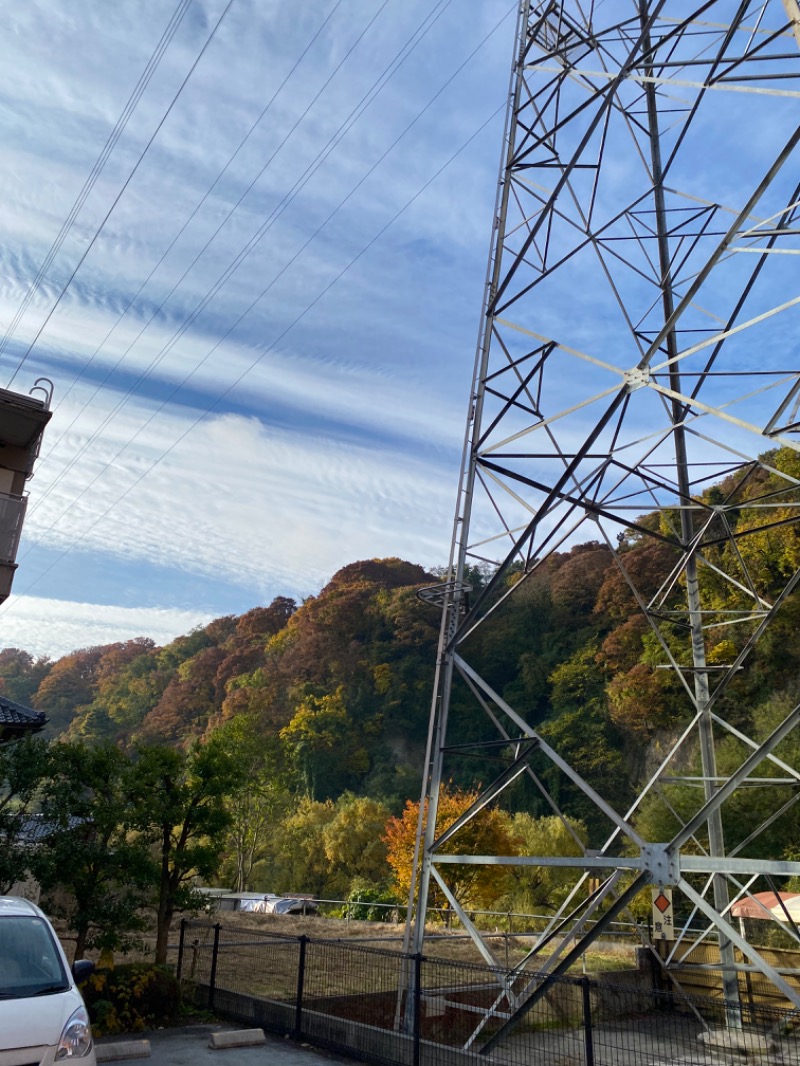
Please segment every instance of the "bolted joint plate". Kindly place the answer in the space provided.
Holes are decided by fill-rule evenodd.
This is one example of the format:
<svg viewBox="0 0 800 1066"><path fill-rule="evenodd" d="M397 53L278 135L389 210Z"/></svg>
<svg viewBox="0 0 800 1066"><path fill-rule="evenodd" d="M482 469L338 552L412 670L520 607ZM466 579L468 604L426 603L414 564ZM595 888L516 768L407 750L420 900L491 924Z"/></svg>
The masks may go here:
<svg viewBox="0 0 800 1066"><path fill-rule="evenodd" d="M649 368L635 367L625 372L624 379L629 392L632 392L649 384L650 382L650 372Z"/></svg>
<svg viewBox="0 0 800 1066"><path fill-rule="evenodd" d="M670 851L667 844L648 844L641 847L641 870L649 873L651 882L664 885L675 885L680 878L680 870L679 855Z"/></svg>

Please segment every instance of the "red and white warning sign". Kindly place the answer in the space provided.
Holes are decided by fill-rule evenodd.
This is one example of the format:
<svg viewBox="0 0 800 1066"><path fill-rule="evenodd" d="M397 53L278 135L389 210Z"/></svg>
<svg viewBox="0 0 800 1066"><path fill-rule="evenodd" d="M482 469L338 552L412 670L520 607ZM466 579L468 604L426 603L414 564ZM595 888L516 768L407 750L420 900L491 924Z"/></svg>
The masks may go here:
<svg viewBox="0 0 800 1066"><path fill-rule="evenodd" d="M652 889L652 920L653 932L652 937L654 941L674 939L672 888L660 886Z"/></svg>

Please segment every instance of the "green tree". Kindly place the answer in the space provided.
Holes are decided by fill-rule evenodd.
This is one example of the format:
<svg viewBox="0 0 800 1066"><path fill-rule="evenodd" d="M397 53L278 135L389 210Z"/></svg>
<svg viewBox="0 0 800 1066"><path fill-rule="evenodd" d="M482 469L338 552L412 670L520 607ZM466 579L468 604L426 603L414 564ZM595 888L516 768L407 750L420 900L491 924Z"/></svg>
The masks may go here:
<svg viewBox="0 0 800 1066"><path fill-rule="evenodd" d="M726 848L731 852L752 835L758 826L765 827L749 841L743 857L776 859L800 852L800 815L792 799L796 789L790 784L765 784L770 777L786 780L785 771L766 759L751 771L751 777L762 781L760 787L746 786L735 790L721 809ZM637 811L636 828L645 839L651 841L669 841L688 820L695 815L704 803L704 791L689 784L666 784L647 795ZM754 709L753 739L759 741L767 737L784 719L798 702L797 692L775 693ZM716 745L717 772L724 777L734 772L751 753L751 749L733 736L724 736ZM794 728L775 750L774 755L796 771L800 770L800 736ZM686 775L700 775L702 771L699 752L695 752ZM697 833L697 839L703 848L708 849L707 828L703 825ZM768 825L764 824L786 805L787 809ZM689 847L698 851L698 845L690 842Z"/></svg>
<svg viewBox="0 0 800 1066"><path fill-rule="evenodd" d="M379 885L386 884L390 874L383 834L390 811L383 802L370 797L344 793L335 804L332 817L321 831L325 857L330 867L330 888L338 898L345 898L355 880Z"/></svg>
<svg viewBox="0 0 800 1066"><path fill-rule="evenodd" d="M539 913L543 911L554 911L567 895L575 880L575 871L568 868L543 865L537 866L511 867L509 873L509 891L502 905L506 909L521 913ZM570 818L565 822L555 815L535 818L524 812L518 812L513 817L512 830L518 842L519 855L550 857L582 855L587 839L586 827Z"/></svg>
<svg viewBox="0 0 800 1066"><path fill-rule="evenodd" d="M0 842L0 894L7 893L14 883L25 879L30 865L31 853L24 831L42 784L47 776L49 765L46 742L37 737L28 737L0 746Z"/></svg>
<svg viewBox="0 0 800 1066"><path fill-rule="evenodd" d="M308 796L302 796L279 824L269 844L264 870L271 883L272 890L278 893L292 891L309 893L318 898L328 898L330 868L325 854L323 834L326 827L333 817L334 807L332 800L322 802L313 800Z"/></svg>
<svg viewBox="0 0 800 1066"><path fill-rule="evenodd" d="M75 958L82 958L87 948L127 949L146 923L141 912L152 890L154 869L146 842L131 835L131 811L128 799L132 763L119 749L108 746L90 747L80 743L59 743L50 748L50 769L42 789L40 826L44 836L36 850L31 864L47 898L47 910L64 918L76 936Z"/></svg>
<svg viewBox="0 0 800 1066"><path fill-rule="evenodd" d="M293 781L284 758L280 743L276 737L265 735L253 716L238 715L218 728L214 734L214 742L237 762L242 775L242 782L226 799L225 804L229 817L229 825L225 834L224 855L221 878L238 892L254 888L254 872L257 865L266 855L270 839L277 833L280 820L286 813L292 801L290 789Z"/></svg>
<svg viewBox="0 0 800 1066"><path fill-rule="evenodd" d="M268 847L264 870L274 891L299 891L312 893L319 898L340 900L346 898L353 883L385 884L390 873L386 860L386 849L381 837L390 811L383 803L372 798L345 793L336 801L316 801L307 796L300 797L277 825Z"/></svg>
<svg viewBox="0 0 800 1066"><path fill-rule="evenodd" d="M292 719L280 734L292 761L303 778L308 794L314 799L326 799L336 795L365 775L369 768L368 755L344 702L344 690L341 685L334 694L319 697L309 696L298 706Z"/></svg>
<svg viewBox="0 0 800 1066"><path fill-rule="evenodd" d="M608 713L603 672L597 661L597 648L592 644L583 647L551 673L552 716L541 727L542 735L594 790L619 810L627 807L631 799L631 784L620 749L621 743ZM541 770L549 791L563 812L585 824L592 840L600 841L607 836L610 824L590 799L570 780L552 765Z"/></svg>
<svg viewBox="0 0 800 1066"><path fill-rule="evenodd" d="M208 878L216 874L230 816L225 804L228 798L243 783L242 771L232 754L212 740L205 744L195 743L187 752L161 747L143 747L138 750L129 797L133 810L133 821L144 841L150 844L157 868L155 902L157 933L155 963L166 963L168 937L176 910L197 908L200 901L190 884L194 878Z"/></svg>

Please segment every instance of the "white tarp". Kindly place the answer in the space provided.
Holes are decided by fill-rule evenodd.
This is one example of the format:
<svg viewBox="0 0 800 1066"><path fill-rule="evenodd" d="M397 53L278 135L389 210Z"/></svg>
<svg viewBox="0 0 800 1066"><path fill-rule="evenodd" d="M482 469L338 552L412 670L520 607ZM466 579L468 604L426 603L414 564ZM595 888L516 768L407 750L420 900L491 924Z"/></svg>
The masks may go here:
<svg viewBox="0 0 800 1066"><path fill-rule="evenodd" d="M260 898L252 899L240 899L239 910L257 913L287 914L296 913L309 913L317 910L317 906L313 901L283 897L274 895L266 895Z"/></svg>

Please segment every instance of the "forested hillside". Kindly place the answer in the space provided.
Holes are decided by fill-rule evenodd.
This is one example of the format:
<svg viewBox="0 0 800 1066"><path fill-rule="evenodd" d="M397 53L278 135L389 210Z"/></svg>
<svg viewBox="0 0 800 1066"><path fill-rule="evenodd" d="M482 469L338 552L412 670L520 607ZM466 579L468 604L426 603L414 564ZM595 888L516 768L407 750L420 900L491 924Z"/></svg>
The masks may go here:
<svg viewBox="0 0 800 1066"><path fill-rule="evenodd" d="M237 716L246 715L265 737L275 737L315 799L328 799L348 789L400 798L417 791L420 751L426 727L438 623L436 613L416 600L415 589L437 579L411 563L393 559L359 562L341 569L319 595L300 606L283 597L238 617L223 617L159 649L147 638L79 650L54 662L35 661L21 649L0 651L0 675L4 695L48 714L48 734L71 740L112 743L128 750L141 743L187 746Z"/></svg>
<svg viewBox="0 0 800 1066"><path fill-rule="evenodd" d="M146 639L80 650L55 662L37 661L19 648L0 651L0 675L4 695L48 714L50 736L91 745L109 744L132 756L143 746L165 745L188 751L194 741L215 736L243 766L246 785L232 802L239 839L228 847L226 878L252 884L261 863L272 888L345 892L355 876L380 881L363 848L343 859L355 823L374 841L390 814L400 815L405 802L418 796L435 661L439 612L417 599L416 590L440 578L407 561L378 559L346 565L319 594L299 605L283 597L238 617L223 617L159 649ZM664 657L608 547L593 541L550 556L473 638L488 682L514 706L523 707L553 745L610 801L624 808L649 765L687 720L689 707L674 673L658 668ZM788 600L726 697L725 718L758 736L799 688L800 644L796 638L800 601L794 594ZM703 501L734 497L739 507L727 520L760 533L741 542L765 578L779 588L800 564L800 546L792 503L784 490L770 514L748 510L748 500L770 494L770 472L758 468L748 479L709 487ZM665 531L664 539L627 535L620 543L627 569L643 597L653 594L670 569L674 550ZM456 688L453 700L454 744L491 736L492 726ZM568 814L594 837L593 812L582 796L553 779L547 781ZM492 767L464 754L450 787L467 791L489 781ZM733 628L710 631L709 661L732 661L738 650ZM540 818L551 813L539 794L523 787L503 800ZM705 580L706 607L721 612L733 605L736 587ZM776 838L763 846L800 848L800 832L791 815L775 823ZM798 457L780 451L769 457L775 467L797 476ZM777 786L747 800L777 807L784 801ZM280 843L264 844L278 818L281 824ZM641 818L664 818L645 803ZM677 603L684 594L678 579L670 593ZM676 809L692 802L677 794L671 800ZM704 567L714 567L713 546L705 554ZM475 569L469 580L479 585L483 575ZM718 551L737 550L728 539ZM666 839L666 825L653 839Z"/></svg>

